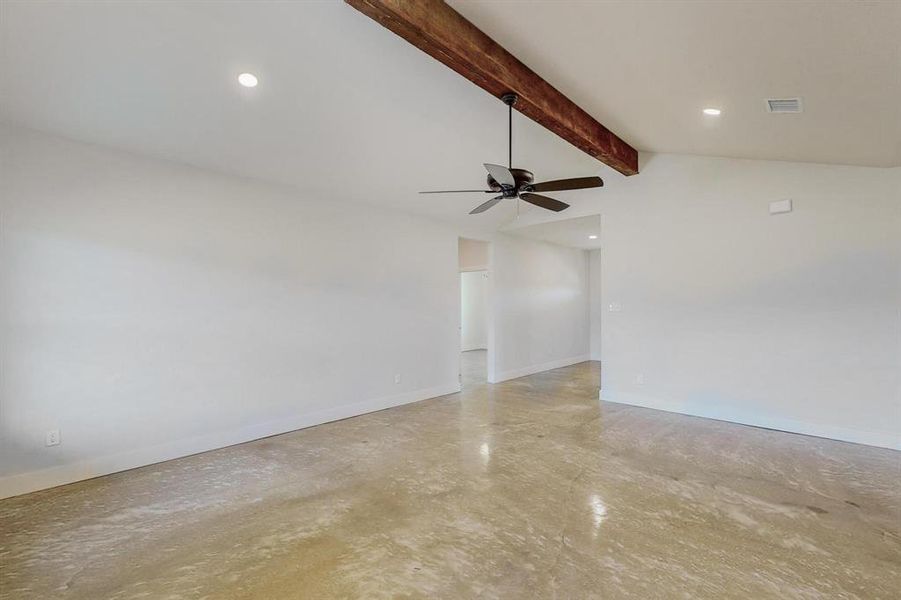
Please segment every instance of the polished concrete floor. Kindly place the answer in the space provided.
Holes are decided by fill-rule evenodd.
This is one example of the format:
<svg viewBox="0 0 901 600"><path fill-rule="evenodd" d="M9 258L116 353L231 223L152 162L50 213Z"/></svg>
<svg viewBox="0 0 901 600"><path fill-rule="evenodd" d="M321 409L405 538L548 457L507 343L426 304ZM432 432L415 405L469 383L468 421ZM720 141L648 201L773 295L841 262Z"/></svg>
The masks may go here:
<svg viewBox="0 0 901 600"><path fill-rule="evenodd" d="M598 363L585 363L492 386L473 382L457 394L0 502L0 597L19 600L59 598L96 600L144 598L190 599L377 598L899 598L901 583L899 453L596 401Z"/></svg>

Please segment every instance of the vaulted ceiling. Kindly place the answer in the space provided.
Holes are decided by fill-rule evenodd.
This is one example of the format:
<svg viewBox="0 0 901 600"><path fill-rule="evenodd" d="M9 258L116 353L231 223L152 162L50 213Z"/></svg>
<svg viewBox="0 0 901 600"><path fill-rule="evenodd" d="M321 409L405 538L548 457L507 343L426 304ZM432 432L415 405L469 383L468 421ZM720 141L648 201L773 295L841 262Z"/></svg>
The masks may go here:
<svg viewBox="0 0 901 600"><path fill-rule="evenodd" d="M523 3L451 0L453 7L636 148L648 151L759 159L887 167L901 165L901 1L787 0L674 1L670 0ZM803 97L803 114L768 114L764 98ZM714 119L701 113L703 107L719 107L723 113Z"/></svg>
<svg viewBox="0 0 901 600"><path fill-rule="evenodd" d="M292 186L313 199L363 201L414 212L488 231L508 223L514 207L497 208L475 218L466 214L482 197L417 195L416 190L480 187L485 179L481 162L506 162L506 108L498 100L341 2L32 2L5 0L0 6L0 116L2 120L85 141ZM451 2L454 7L633 146L648 151L884 166L899 164L901 72L897 31L901 28L901 2L673 2ZM514 121L514 165L529 168L541 179L600 174L612 187L625 178L523 117ZM765 96L803 96L806 111L800 115L768 115L763 108ZM583 214L601 191L569 192L565 199ZM244 70L258 74L261 84L252 90L236 86L235 76ZM716 120L700 113L708 104L723 108Z"/></svg>

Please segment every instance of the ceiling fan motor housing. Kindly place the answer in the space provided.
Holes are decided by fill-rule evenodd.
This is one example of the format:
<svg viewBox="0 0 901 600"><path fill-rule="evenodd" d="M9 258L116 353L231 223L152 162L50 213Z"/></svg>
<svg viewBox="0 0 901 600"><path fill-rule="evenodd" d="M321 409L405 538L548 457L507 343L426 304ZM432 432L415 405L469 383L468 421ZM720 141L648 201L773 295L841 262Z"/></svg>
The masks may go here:
<svg viewBox="0 0 901 600"><path fill-rule="evenodd" d="M515 183L515 187L511 189L504 189L491 175L487 175L487 184L492 191L502 193L507 197L515 197L518 191L524 191L522 188L531 184L534 182L534 175L528 170L514 168L509 170L513 176Z"/></svg>

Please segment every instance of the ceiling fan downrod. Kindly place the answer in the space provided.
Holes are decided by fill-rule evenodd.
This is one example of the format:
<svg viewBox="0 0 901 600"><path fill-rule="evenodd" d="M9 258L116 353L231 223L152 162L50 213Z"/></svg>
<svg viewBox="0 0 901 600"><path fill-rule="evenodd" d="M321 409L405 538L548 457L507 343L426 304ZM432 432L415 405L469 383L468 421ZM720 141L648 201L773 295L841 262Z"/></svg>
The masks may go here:
<svg viewBox="0 0 901 600"><path fill-rule="evenodd" d="M501 100L508 106L508 169L512 169L512 108L518 99L517 93L509 92L501 96Z"/></svg>

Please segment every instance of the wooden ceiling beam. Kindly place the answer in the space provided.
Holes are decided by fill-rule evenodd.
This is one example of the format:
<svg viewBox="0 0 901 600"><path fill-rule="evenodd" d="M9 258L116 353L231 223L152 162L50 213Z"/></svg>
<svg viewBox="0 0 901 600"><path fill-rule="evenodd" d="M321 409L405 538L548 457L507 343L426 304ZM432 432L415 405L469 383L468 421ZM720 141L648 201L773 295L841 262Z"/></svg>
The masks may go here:
<svg viewBox="0 0 901 600"><path fill-rule="evenodd" d="M442 0L344 0L350 5L498 98L509 92L517 93L516 109L583 151L625 175L638 174L638 152L596 120L448 5Z"/></svg>

